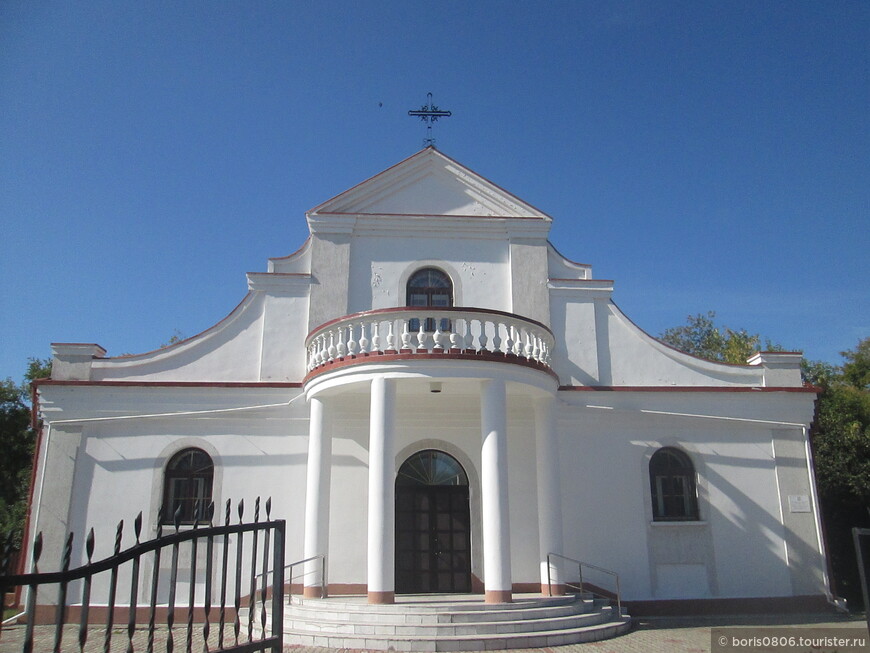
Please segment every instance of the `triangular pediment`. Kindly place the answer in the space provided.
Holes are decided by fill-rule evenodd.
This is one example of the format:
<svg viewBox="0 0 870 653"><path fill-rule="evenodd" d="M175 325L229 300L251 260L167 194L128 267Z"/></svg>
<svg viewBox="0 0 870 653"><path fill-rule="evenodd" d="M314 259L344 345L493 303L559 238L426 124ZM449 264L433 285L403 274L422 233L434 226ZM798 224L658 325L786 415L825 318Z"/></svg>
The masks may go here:
<svg viewBox="0 0 870 653"><path fill-rule="evenodd" d="M536 218L549 222L552 218L430 146L394 166L346 191L309 211L309 216L331 214L370 215L477 216L512 218Z"/></svg>

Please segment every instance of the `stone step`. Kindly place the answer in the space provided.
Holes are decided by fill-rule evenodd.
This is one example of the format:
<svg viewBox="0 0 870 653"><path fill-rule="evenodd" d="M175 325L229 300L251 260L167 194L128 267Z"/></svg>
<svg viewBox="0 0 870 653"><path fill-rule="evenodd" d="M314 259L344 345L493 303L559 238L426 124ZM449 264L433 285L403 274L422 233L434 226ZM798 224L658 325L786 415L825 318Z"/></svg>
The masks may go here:
<svg viewBox="0 0 870 653"><path fill-rule="evenodd" d="M607 639L623 634L632 628L628 616L605 623L561 630L531 632L442 636L437 638L415 635L312 635L285 634L285 644L350 649L413 651L469 651L551 647Z"/></svg>
<svg viewBox="0 0 870 653"><path fill-rule="evenodd" d="M325 634L356 635L411 635L429 638L438 638L446 636L461 635L471 636L477 634L508 634L543 631L556 631L595 625L611 620L613 611L609 607L595 612L554 616L544 616L514 620L429 623L377 622L365 618L354 622L338 620L311 620L285 616L284 627L286 632L296 635L306 634L315 635Z"/></svg>
<svg viewBox="0 0 870 653"><path fill-rule="evenodd" d="M402 596L396 604L370 605L361 597L339 597L322 600L292 597L284 612L285 644L334 648L409 651L464 651L544 647L601 640L616 636L629 630L632 622L628 616L618 616L609 602L570 595L562 597L520 596L509 604L485 604L479 595L435 596Z"/></svg>
<svg viewBox="0 0 870 653"><path fill-rule="evenodd" d="M399 624L430 624L511 621L525 620L583 614L593 611L597 607L591 599L568 601L554 601L552 605L536 602L524 605L510 604L510 608L485 604L479 604L473 608L468 605L445 604L434 610L431 605L415 607L412 603L397 610L395 605L380 610L362 609L357 605L344 607L340 604L310 602L303 604L294 603L289 608L285 608L285 620L351 621L364 617L369 622Z"/></svg>
<svg viewBox="0 0 870 653"><path fill-rule="evenodd" d="M466 595L447 595L450 599L442 595L401 595L394 604L380 604L374 608L379 612L445 612L478 611L496 608L500 610L519 610L560 605L573 605L579 597L572 594L551 597L541 596L527 596L515 597L512 603L494 604L484 603L479 595L468 594ZM364 596L332 597L326 600L305 598L295 595L290 598L290 605L296 607L313 607L318 608L326 604L341 605L344 610L366 612L373 610L373 605L366 602Z"/></svg>

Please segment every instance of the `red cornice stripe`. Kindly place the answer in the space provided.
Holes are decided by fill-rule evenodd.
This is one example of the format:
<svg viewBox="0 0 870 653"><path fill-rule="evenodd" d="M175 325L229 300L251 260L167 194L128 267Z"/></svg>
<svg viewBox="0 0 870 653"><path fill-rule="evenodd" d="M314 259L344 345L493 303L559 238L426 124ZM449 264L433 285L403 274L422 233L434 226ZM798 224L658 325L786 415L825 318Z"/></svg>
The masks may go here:
<svg viewBox="0 0 870 653"><path fill-rule="evenodd" d="M447 349L440 353L426 353L416 354L409 351L392 351L386 354L381 352L350 355L322 365L310 371L305 378L305 383L321 374L348 367L376 363L386 363L402 361L463 360L482 362L491 362L501 364L514 364L534 369L549 375L558 380L557 376L551 368L535 361L531 361L523 357L510 354L486 352L461 353L456 350Z"/></svg>
<svg viewBox="0 0 870 653"><path fill-rule="evenodd" d="M175 388L179 387L238 388L302 388L302 382L223 382L191 381L134 381L112 380L66 380L42 379L34 382L34 386L48 385L53 386L94 386L117 387L170 387Z"/></svg>
<svg viewBox="0 0 870 653"><path fill-rule="evenodd" d="M548 244L558 256L568 263L575 266L587 268L591 268L593 266L591 264L578 262L570 259L557 249L553 243L548 240L547 242Z"/></svg>
<svg viewBox="0 0 870 653"><path fill-rule="evenodd" d="M342 192L323 202L306 212L306 215L317 214L320 208L376 179L385 175L392 170L416 158L424 156L426 152L431 149L433 153L476 176L480 179L496 188L520 204L525 205L552 220L552 217L542 211L533 205L488 179L479 173L449 156L432 146L428 146L412 155Z"/></svg>
<svg viewBox="0 0 870 653"><path fill-rule="evenodd" d="M277 261L286 260L298 255L302 252L305 247L309 245L311 240L311 236L310 233L301 246L294 252L290 254L284 256L278 257L271 257L267 260L272 261Z"/></svg>
<svg viewBox="0 0 870 653"><path fill-rule="evenodd" d="M558 388L559 391L590 392L590 391L605 392L700 392L712 393L775 392L808 393L818 394L822 389L812 386L794 387L718 386L569 386L563 385Z"/></svg>

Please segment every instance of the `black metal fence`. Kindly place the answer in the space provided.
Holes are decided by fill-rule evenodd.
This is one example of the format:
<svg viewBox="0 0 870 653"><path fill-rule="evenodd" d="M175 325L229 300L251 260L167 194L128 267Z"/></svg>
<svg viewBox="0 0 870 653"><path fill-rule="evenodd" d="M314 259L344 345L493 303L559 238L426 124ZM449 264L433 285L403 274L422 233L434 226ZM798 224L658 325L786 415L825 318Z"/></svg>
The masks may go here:
<svg viewBox="0 0 870 653"><path fill-rule="evenodd" d="M189 527L181 528L178 511L167 533L159 517L156 538L141 543L142 513L134 521L135 544L121 551L124 521L117 525L113 555L93 562L95 543L93 527L83 543L87 564L70 569L74 536L70 533L63 548L60 572L40 572L39 566L43 545L41 532L35 538L30 555L32 573L15 574L0 568L0 595L22 587L24 627L21 640L23 653L38 651L35 625L51 623L51 651L98 650L93 640L88 647L89 633L102 638L102 651L120 650L113 638L124 640L121 649L127 652L193 650L238 653L282 651L285 529L285 520L271 520L271 499L265 502L266 521L260 521L260 498L256 499L253 522L243 523L244 501L237 505L238 524L231 524L231 502L227 500L223 525L213 526L214 504L210 504ZM65 630L67 638L77 637L75 645L64 644ZM55 592L45 586L57 586Z"/></svg>

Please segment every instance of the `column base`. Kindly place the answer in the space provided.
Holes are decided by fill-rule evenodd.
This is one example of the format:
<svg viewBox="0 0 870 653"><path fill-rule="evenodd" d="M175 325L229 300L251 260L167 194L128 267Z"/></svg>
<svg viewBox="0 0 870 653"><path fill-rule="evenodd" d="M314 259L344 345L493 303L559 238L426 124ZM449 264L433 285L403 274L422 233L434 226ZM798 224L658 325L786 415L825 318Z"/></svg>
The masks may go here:
<svg viewBox="0 0 870 653"><path fill-rule="evenodd" d="M327 594L326 590L320 586L304 586L302 594L303 598L325 598Z"/></svg>
<svg viewBox="0 0 870 653"><path fill-rule="evenodd" d="M512 590L485 590L485 603L512 603Z"/></svg>
<svg viewBox="0 0 870 653"><path fill-rule="evenodd" d="M369 604L395 604L395 591L367 591L367 599Z"/></svg>
<svg viewBox="0 0 870 653"><path fill-rule="evenodd" d="M549 585L546 583L541 583L541 594L548 596L564 596L566 593L566 585L562 584L553 584Z"/></svg>

